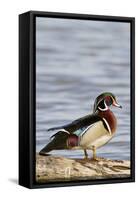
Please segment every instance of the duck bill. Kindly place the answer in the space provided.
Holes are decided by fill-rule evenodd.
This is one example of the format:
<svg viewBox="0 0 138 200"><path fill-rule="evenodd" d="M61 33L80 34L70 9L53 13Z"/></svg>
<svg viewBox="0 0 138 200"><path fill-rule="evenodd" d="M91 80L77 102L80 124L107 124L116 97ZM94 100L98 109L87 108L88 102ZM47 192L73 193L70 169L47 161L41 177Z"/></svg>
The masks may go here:
<svg viewBox="0 0 138 200"><path fill-rule="evenodd" d="M113 106L120 108L122 108L121 104L120 106L115 100L113 103Z"/></svg>

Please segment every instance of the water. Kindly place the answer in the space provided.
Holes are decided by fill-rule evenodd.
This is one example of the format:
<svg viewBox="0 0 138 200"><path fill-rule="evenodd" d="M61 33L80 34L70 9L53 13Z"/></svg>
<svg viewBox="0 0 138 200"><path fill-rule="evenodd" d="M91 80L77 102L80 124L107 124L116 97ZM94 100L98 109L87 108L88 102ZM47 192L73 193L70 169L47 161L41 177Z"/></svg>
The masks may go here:
<svg viewBox="0 0 138 200"><path fill-rule="evenodd" d="M118 121L118 126L115 137L106 145L98 149L98 155L114 159L130 159L130 24L128 23L86 21L65 19L37 18L36 23L36 106L36 150L38 151L42 148L49 142L49 137L56 132L47 132L46 129L54 126L63 125L70 122L91 112L95 99L100 93L108 91L113 93L117 96L118 103L122 105L123 109L116 108L112 109L116 116ZM63 151L52 151L52 154L57 155L62 155L68 157L83 157L83 151L67 151L61 150ZM89 152L90 155L93 152Z"/></svg>

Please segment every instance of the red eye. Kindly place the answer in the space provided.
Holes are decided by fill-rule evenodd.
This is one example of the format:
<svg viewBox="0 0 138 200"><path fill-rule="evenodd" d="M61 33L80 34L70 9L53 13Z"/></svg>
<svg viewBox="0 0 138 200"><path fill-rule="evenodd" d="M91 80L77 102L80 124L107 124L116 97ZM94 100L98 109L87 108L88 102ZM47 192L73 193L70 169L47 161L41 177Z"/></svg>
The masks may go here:
<svg viewBox="0 0 138 200"><path fill-rule="evenodd" d="M106 96L105 99L106 103L108 106L112 104L112 100L110 96Z"/></svg>
<svg viewBox="0 0 138 200"><path fill-rule="evenodd" d="M108 101L110 101L111 98L109 97L111 96L107 96L104 98Z"/></svg>

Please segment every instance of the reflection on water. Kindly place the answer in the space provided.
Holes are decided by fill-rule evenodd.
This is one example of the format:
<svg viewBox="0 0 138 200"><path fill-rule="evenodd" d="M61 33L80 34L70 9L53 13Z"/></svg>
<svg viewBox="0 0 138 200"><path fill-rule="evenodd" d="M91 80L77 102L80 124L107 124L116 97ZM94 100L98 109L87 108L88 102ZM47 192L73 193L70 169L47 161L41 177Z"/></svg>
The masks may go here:
<svg viewBox="0 0 138 200"><path fill-rule="evenodd" d="M91 112L96 97L102 92L109 91L116 95L119 103L123 106L122 110L115 108L113 110L118 120L118 128L115 136L109 143L98 150L98 155L111 158L120 159L130 159L130 27L129 23L104 22L79 20L42 18L38 17L36 23L36 96L36 148L38 152L48 142L50 136L55 133L48 132L45 130L51 127L68 123ZM83 151L63 151L53 151L53 154L63 155L69 157L83 157Z"/></svg>

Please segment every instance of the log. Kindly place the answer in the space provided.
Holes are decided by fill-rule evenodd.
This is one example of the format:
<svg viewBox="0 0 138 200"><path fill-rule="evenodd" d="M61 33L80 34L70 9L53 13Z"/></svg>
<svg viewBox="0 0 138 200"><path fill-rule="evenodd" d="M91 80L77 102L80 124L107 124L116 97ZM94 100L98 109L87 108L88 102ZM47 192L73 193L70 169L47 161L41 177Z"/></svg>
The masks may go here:
<svg viewBox="0 0 138 200"><path fill-rule="evenodd" d="M60 157L52 156L42 156L38 154L36 154L36 181L39 183L53 182L62 181L81 180L85 180L102 179L117 178L130 177L130 161L126 160L113 160L102 158L101 158L97 160L87 159L88 160L80 159L75 159L67 158L59 156Z"/></svg>

